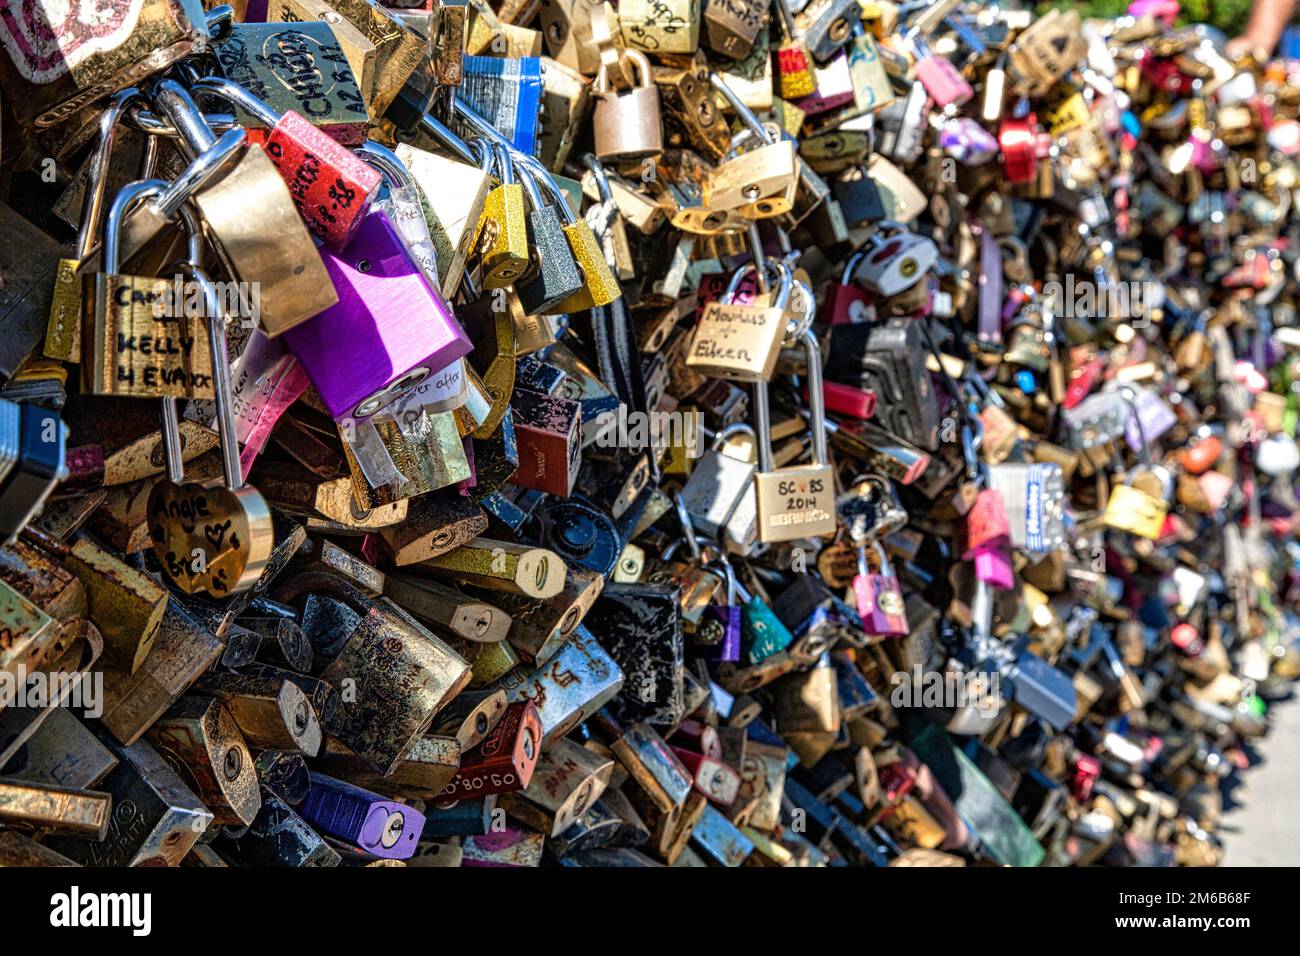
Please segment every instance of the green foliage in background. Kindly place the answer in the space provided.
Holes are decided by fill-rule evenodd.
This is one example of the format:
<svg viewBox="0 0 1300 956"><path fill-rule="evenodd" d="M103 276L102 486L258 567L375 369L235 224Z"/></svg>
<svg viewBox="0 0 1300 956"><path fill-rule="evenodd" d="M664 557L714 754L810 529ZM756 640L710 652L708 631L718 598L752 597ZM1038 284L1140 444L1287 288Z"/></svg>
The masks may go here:
<svg viewBox="0 0 1300 956"><path fill-rule="evenodd" d="M1180 23L1207 23L1220 29L1230 37L1238 36L1245 28L1253 0L1181 0L1182 9ZM1038 4L1039 13L1053 6L1063 9L1076 9L1082 18L1113 18L1125 14L1130 0L1087 0L1083 2L1070 2L1066 0L1056 0L1052 2Z"/></svg>

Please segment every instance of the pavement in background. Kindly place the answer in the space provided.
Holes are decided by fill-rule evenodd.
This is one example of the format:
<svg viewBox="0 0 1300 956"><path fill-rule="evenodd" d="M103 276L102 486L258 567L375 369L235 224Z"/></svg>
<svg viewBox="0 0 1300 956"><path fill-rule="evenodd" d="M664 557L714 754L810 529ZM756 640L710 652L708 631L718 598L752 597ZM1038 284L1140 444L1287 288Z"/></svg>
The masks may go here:
<svg viewBox="0 0 1300 956"><path fill-rule="evenodd" d="M1222 866L1300 866L1300 695L1293 694L1289 699L1270 704L1271 727L1268 736L1256 742L1250 768L1230 779L1224 793L1224 810L1220 832L1225 848Z"/></svg>

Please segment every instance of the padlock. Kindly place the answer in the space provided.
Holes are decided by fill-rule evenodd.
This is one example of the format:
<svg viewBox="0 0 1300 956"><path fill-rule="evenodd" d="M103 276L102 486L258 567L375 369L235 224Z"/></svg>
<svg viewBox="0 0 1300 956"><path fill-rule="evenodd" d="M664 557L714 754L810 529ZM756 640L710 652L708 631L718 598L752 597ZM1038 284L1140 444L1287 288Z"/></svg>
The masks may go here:
<svg viewBox="0 0 1300 956"><path fill-rule="evenodd" d="M260 281L259 320L269 335L276 335L337 304L338 296L288 191L274 166L258 146L247 146L231 172L193 197L208 233L212 234L220 259L234 277L246 282ZM157 106L178 129L184 150L196 154L211 147L217 140L188 93L176 80L160 79L153 94ZM257 217L245 214L249 208L258 210Z"/></svg>
<svg viewBox="0 0 1300 956"><path fill-rule="evenodd" d="M264 149L285 182L308 228L336 252L344 249L356 234L378 191L382 178L380 174L296 111L280 113L243 87L225 78L209 77L197 81L192 88L196 93L207 93L239 107L269 127Z"/></svg>
<svg viewBox="0 0 1300 956"><path fill-rule="evenodd" d="M370 417L434 373L472 351L470 342L439 291L432 287L383 211L370 212L344 254L325 253L327 273L336 286L347 293L344 300L312 319L287 331L285 339L312 380L331 415L342 423ZM396 295L404 307L395 311L391 305Z"/></svg>
<svg viewBox="0 0 1300 956"><path fill-rule="evenodd" d="M855 23L860 22L860 5L854 0L821 0L804 5L797 18L803 25L804 41L809 51L817 61L824 63L832 58L853 39Z"/></svg>
<svg viewBox="0 0 1300 956"><path fill-rule="evenodd" d="M515 159L530 169L542 190L550 194L553 209L558 207L570 256L576 261L582 281L580 289L550 309L541 310L548 314L571 313L609 304L622 294L617 280L605 260L599 244L586 221L576 214L554 178L530 156L517 155Z"/></svg>
<svg viewBox="0 0 1300 956"><path fill-rule="evenodd" d="M339 687L344 680L356 688L355 698L344 697L325 729L383 775L391 772L414 741L426 730L436 713L470 681L470 666L454 650L384 597L373 602L341 578L321 572L305 573L277 585L273 596L289 604L308 593L326 593L347 605L360 618L336 656L321 674L322 679Z"/></svg>
<svg viewBox="0 0 1300 956"><path fill-rule="evenodd" d="M527 788L541 753L542 727L538 709L530 700L511 703L502 718L477 748L463 755L459 769L443 791L443 799L462 799L471 796L516 792Z"/></svg>
<svg viewBox="0 0 1300 956"><path fill-rule="evenodd" d="M663 3L650 0L629 0L618 7L618 21L624 42L632 49L658 54L694 54L699 47L700 15L700 0L669 0Z"/></svg>
<svg viewBox="0 0 1300 956"><path fill-rule="evenodd" d="M938 249L932 240L909 231L897 224L886 223L880 225L892 230L872 238L873 247L859 265L855 274L855 279L872 292L885 297L897 295L922 281L938 258Z"/></svg>
<svg viewBox="0 0 1300 956"><path fill-rule="evenodd" d="M253 759L238 727L224 706L216 699L193 695L179 700L149 731L149 741L163 758L183 777L193 782L197 793L213 814L214 823L237 825L249 825L261 809L261 799Z"/></svg>
<svg viewBox="0 0 1300 956"><path fill-rule="evenodd" d="M792 100L815 93L816 88L811 56L797 31L796 22L792 13L788 0L776 0L784 25L784 37L777 53L778 69L779 73L777 91L783 99Z"/></svg>
<svg viewBox="0 0 1300 956"><path fill-rule="evenodd" d="M167 465L168 479L155 485L148 498L149 527L153 550L170 582L188 594L207 592L215 597L237 593L254 585L270 559L274 542L274 531L268 506L258 491L243 481L231 389L224 315L214 286L201 269L187 264L188 274L201 292L213 373L213 392L219 428L224 485L185 484L175 399L164 397L162 409L164 459Z"/></svg>
<svg viewBox="0 0 1300 956"><path fill-rule="evenodd" d="M630 91L622 91L612 88L606 68L602 66L596 77L592 92L596 102L592 120L595 139L595 153L603 161L614 163L629 162L659 155L663 149L658 90L653 81L650 63L643 53L632 51L627 54L638 80Z"/></svg>
<svg viewBox="0 0 1300 956"><path fill-rule="evenodd" d="M600 66L600 50L593 33L593 20L601 14L601 4L590 0L541 0L540 21L546 48L551 57L566 66L588 76L595 76Z"/></svg>
<svg viewBox="0 0 1300 956"><path fill-rule="evenodd" d="M528 266L530 239L525 204L525 186L515 181L515 168L508 151L485 140L474 141L481 152L485 170L495 170L501 184L489 192L483 206L481 224L479 228L478 253L484 272L481 282L484 289L496 289L510 286L525 275Z"/></svg>
<svg viewBox="0 0 1300 956"><path fill-rule="evenodd" d="M1016 89L1024 95L1041 96L1075 64L1081 59L1087 47L1078 12L1052 10L1033 21L1031 26L1020 33L1008 50L1008 74Z"/></svg>
<svg viewBox="0 0 1300 956"><path fill-rule="evenodd" d="M340 42L358 80L372 117L382 116L419 64L427 49L428 39L405 26L383 7L367 0L276 0L268 0L265 19L269 22L327 22Z"/></svg>
<svg viewBox="0 0 1300 956"><path fill-rule="evenodd" d="M4 458L0 460L0 541L6 546L12 545L20 531L42 512L51 493L69 474L67 462L67 427L59 417L37 405L16 403L0 398L0 433L3 437Z"/></svg>
<svg viewBox="0 0 1300 956"><path fill-rule="evenodd" d="M313 771L310 775L310 789L298 809L304 820L323 833L353 848L357 852L384 859L406 859L413 855L425 821L423 815L404 804L384 799L362 788Z"/></svg>
<svg viewBox="0 0 1300 956"><path fill-rule="evenodd" d="M767 382L758 382L755 387L756 425L759 454L759 468L754 477L754 490L757 502L759 540L770 543L832 534L837 526L834 490L834 474L826 444L824 401L822 397L820 347L815 335L808 329L800 335L807 363L810 394L813 464L809 466L789 466L779 469L773 467Z"/></svg>
<svg viewBox="0 0 1300 956"><path fill-rule="evenodd" d="M530 784L522 791L502 796L501 803L511 815L540 830L552 840L567 830L598 801L609 785L615 766L614 761L600 755L568 738L561 738L539 756Z"/></svg>
<svg viewBox="0 0 1300 956"><path fill-rule="evenodd" d="M870 298L866 293L853 283L853 274L866 253L859 251L849 258L838 284L828 286L821 312L822 321L828 324L842 324L868 321L871 316Z"/></svg>
<svg viewBox="0 0 1300 956"><path fill-rule="evenodd" d="M367 105L360 86L360 75L355 75L335 32L328 23L303 21L294 25L235 22L228 34L217 41L212 48L224 78L243 87L268 104L276 113L299 113L329 137L346 146L356 146L365 141L368 121ZM236 122L250 128L250 140L264 146L271 125L264 118L236 104Z"/></svg>
<svg viewBox="0 0 1300 956"><path fill-rule="evenodd" d="M1172 490L1172 482L1166 471L1163 478L1152 470L1164 486L1164 495L1159 497L1131 484L1135 475L1131 474L1125 479L1125 483L1112 488L1102 519L1104 524L1115 529L1125 531L1153 541L1159 539L1163 532Z"/></svg>
<svg viewBox="0 0 1300 956"><path fill-rule="evenodd" d="M917 55L915 66L916 78L925 88L930 97L939 107L960 106L973 98L974 92L971 86L947 58L933 54L923 39L917 34L910 38Z"/></svg>
<svg viewBox="0 0 1300 956"><path fill-rule="evenodd" d="M106 216L102 273L83 276L82 316L83 376L87 389L96 394L120 394L147 397L184 396L213 397L213 367L208 337L202 334L202 316L191 314L182 284L166 278L151 278L121 275L121 236L127 211L136 200L160 196L166 184L159 180L137 182L119 192ZM198 232L189 233L197 242Z"/></svg>
<svg viewBox="0 0 1300 956"><path fill-rule="evenodd" d="M726 584L723 604L710 604L705 608L702 620L696 628L693 637L696 653L708 660L720 662L735 662L740 660L744 609L738 602L739 595L735 572L724 555L722 563Z"/></svg>
<svg viewBox="0 0 1300 956"><path fill-rule="evenodd" d="M736 305L732 302L745 276L756 268L750 263L733 274L721 301L709 303L697 324L686 361L688 367L709 375L739 381L761 382L771 379L786 331L787 318L786 313L794 289L792 273L782 264L777 265L779 285L769 305Z"/></svg>
<svg viewBox="0 0 1300 956"><path fill-rule="evenodd" d="M529 315L563 312L562 304L583 289L583 271L568 242L564 225L573 215L562 195L553 195L549 205L543 198L538 179L530 167L523 171L523 189L528 201L527 229L528 261L514 287L524 312Z"/></svg>
<svg viewBox="0 0 1300 956"><path fill-rule="evenodd" d="M0 75L5 99L20 121L50 128L76 115L84 106L160 72L187 55L204 51L210 38L200 10L184 0L154 0L97 12L92 30L81 11L42 1L21 16L7 17L0 24L0 40L6 54L0 59ZM136 29L142 21L149 24L149 30Z"/></svg>
<svg viewBox="0 0 1300 956"><path fill-rule="evenodd" d="M741 61L749 55L759 34L767 24L769 15L768 6L751 0L704 0L702 14L705 41L709 48L719 54Z"/></svg>

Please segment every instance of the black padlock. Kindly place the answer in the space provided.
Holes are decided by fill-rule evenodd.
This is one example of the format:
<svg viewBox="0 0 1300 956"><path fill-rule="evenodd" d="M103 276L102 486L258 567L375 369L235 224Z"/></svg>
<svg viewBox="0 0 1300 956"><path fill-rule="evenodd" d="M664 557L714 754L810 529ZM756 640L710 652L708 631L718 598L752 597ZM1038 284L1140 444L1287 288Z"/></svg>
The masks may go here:
<svg viewBox="0 0 1300 956"><path fill-rule="evenodd" d="M531 261L528 270L531 275L515 283L515 290L527 315L546 313L582 288L583 278L563 230L563 220L555 207L546 203L530 168L524 164L520 169L520 180L530 207L527 222L527 230Z"/></svg>

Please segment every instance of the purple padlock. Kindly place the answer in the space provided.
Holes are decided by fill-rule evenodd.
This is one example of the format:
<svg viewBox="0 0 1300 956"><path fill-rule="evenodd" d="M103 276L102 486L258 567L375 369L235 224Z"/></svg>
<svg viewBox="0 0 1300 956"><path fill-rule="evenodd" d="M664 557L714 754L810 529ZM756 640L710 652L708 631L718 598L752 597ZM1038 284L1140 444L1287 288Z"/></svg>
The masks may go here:
<svg viewBox="0 0 1300 956"><path fill-rule="evenodd" d="M388 859L408 859L414 854L426 820L422 814L410 807L351 784L316 772L310 772L310 790L298 810L303 819L323 834L372 856Z"/></svg>
<svg viewBox="0 0 1300 956"><path fill-rule="evenodd" d="M441 293L432 287L383 211L374 211L366 217L348 248L340 254L321 247L321 257L338 294L338 304L285 332L283 336L298 358L333 418L342 423L369 417L435 373L471 352L473 346Z"/></svg>
<svg viewBox="0 0 1300 956"><path fill-rule="evenodd" d="M1178 421L1176 413L1160 396L1150 389L1124 387L1120 392L1128 399L1129 409L1125 424L1125 438L1133 452L1140 452L1175 425Z"/></svg>

